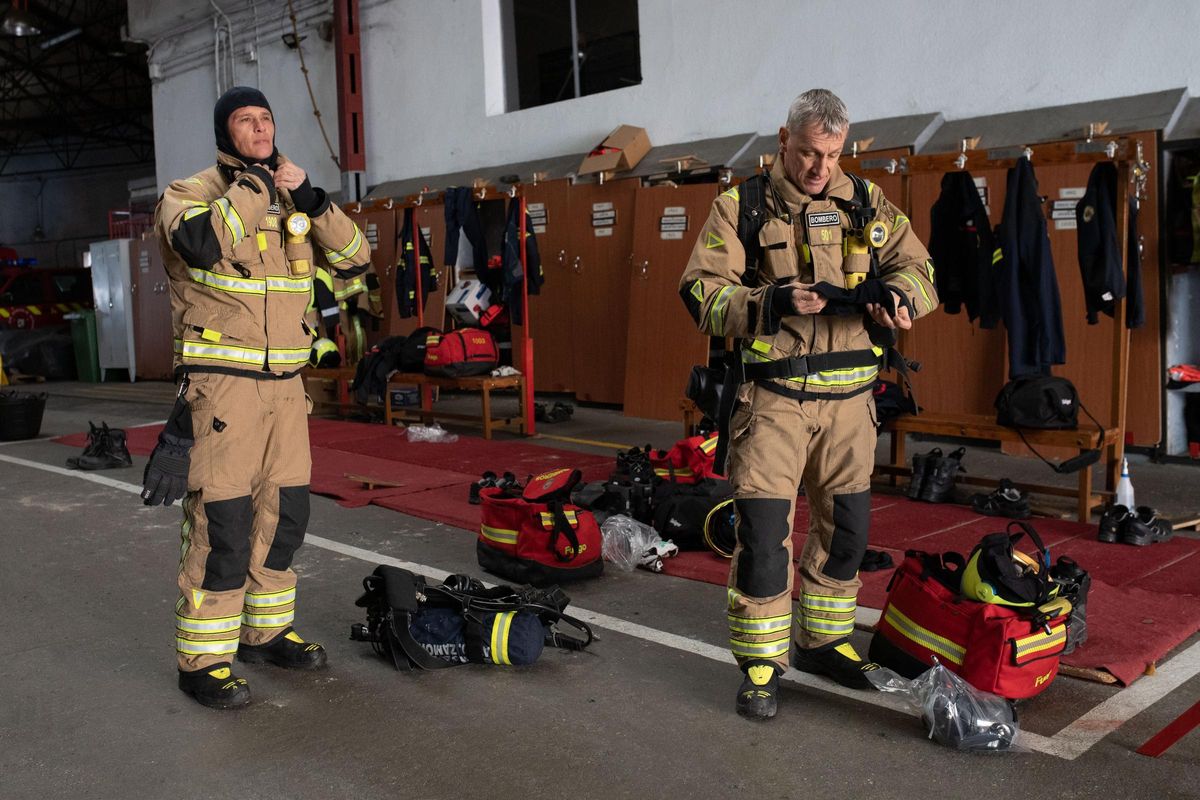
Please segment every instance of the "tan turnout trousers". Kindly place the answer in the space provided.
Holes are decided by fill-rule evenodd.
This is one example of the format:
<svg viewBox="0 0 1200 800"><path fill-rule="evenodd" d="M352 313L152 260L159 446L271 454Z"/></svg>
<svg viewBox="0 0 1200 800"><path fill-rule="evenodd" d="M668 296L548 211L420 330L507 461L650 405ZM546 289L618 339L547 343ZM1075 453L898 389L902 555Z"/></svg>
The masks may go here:
<svg viewBox="0 0 1200 800"><path fill-rule="evenodd" d="M176 607L176 641L179 669L190 671L233 660L240 642L255 645L271 641L293 624L297 579L290 566L308 525L311 461L308 438L306 400L301 379L258 380L252 377L193 372L186 395L191 409L195 443L190 455L189 492L183 503L182 549L178 583L181 594Z"/></svg>
<svg viewBox="0 0 1200 800"><path fill-rule="evenodd" d="M861 585L857 572L866 548L869 523L869 479L873 468L876 439L874 399L869 391L843 399L799 400L776 394L761 386L746 383L740 391L740 403L730 424L731 444L728 473L735 490L738 535L728 585L728 614L732 651L740 664L750 659L767 659L787 668L793 625L792 604L793 576L792 527L798 486L803 482L810 509L809 535L798 565L801 594L794 616L798 647L812 648L844 638L853 632L857 593Z"/></svg>

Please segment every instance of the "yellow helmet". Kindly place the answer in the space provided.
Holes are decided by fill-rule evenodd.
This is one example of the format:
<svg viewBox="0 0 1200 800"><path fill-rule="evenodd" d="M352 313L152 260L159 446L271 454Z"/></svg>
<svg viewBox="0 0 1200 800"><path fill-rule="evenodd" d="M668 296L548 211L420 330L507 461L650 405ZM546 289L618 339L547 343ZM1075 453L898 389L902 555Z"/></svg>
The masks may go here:
<svg viewBox="0 0 1200 800"><path fill-rule="evenodd" d="M335 343L327 338L321 338L314 341L310 355L309 363L315 367L339 367L343 361Z"/></svg>
<svg viewBox="0 0 1200 800"><path fill-rule="evenodd" d="M1057 595L1058 586L1050 579L1042 560L1016 549L1014 545L1025 533L1029 533L1043 559L1048 559L1048 554L1036 532L1027 523L1014 523L1025 530L1014 535L1007 532L987 534L971 553L963 570L961 589L963 596L976 601L1015 607L1036 607Z"/></svg>

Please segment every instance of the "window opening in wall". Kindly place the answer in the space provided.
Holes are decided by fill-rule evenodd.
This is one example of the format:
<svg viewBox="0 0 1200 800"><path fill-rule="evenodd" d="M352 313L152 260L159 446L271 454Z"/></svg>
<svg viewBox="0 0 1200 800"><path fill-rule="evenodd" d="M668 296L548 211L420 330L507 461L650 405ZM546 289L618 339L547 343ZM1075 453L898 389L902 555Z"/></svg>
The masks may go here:
<svg viewBox="0 0 1200 800"><path fill-rule="evenodd" d="M506 60L515 67L517 91L510 94L509 110L522 109L641 84L640 49L637 0L511 0L511 36L507 45L513 50Z"/></svg>

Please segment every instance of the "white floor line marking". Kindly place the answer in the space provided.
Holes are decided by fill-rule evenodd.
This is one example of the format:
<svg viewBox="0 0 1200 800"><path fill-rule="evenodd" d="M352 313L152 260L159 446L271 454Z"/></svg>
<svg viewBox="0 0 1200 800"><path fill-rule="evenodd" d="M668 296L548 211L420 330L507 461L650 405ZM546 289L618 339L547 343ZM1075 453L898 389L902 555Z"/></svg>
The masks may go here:
<svg viewBox="0 0 1200 800"><path fill-rule="evenodd" d="M55 437L47 435L28 439L23 439L0 442L0 447L4 446L25 444L37 442L43 442L52 441Z"/></svg>
<svg viewBox="0 0 1200 800"><path fill-rule="evenodd" d="M1032 750L1067 760L1075 760L1123 724L1151 706L1200 672L1200 641L1159 666L1153 679L1145 678L1121 690L1050 737L1022 730L1019 744ZM734 660L728 649L572 605L572 613L589 624L723 663L733 664ZM782 678L792 683L914 716L915 712L895 695L846 689L826 679L789 669ZM308 533L305 541L323 549L349 556L374 564L387 564L408 570L441 581L451 573L430 566L405 561ZM134 494L140 494L140 486L93 473L67 469L0 454L0 461L81 479ZM861 625L878 621L879 610L859 607L856 622Z"/></svg>
<svg viewBox="0 0 1200 800"><path fill-rule="evenodd" d="M969 519L962 522L913 538L908 542L918 541L938 534L947 532L980 521L977 519Z"/></svg>

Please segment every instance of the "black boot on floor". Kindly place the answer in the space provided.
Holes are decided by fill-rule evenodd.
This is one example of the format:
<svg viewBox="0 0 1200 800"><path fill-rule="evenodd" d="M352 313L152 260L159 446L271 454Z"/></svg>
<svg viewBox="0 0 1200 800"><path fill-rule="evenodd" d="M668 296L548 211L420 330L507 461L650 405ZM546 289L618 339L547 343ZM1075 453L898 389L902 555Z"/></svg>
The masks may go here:
<svg viewBox="0 0 1200 800"><path fill-rule="evenodd" d="M191 672L180 671L178 681L179 688L204 706L220 709L235 709L249 704L251 697L247 681L232 674L230 664L226 662Z"/></svg>
<svg viewBox="0 0 1200 800"><path fill-rule="evenodd" d="M270 642L260 645L252 645L240 643L237 654L238 660L248 663L270 663L287 669L314 670L325 666L327 662L327 653L321 644L306 642L290 628Z"/></svg>
<svg viewBox="0 0 1200 800"><path fill-rule="evenodd" d="M1117 543L1123 528L1131 516L1130 511L1125 505L1115 504L1109 506L1103 511L1099 525L1097 540L1106 543Z"/></svg>
<svg viewBox="0 0 1200 800"><path fill-rule="evenodd" d="M919 499L926 502L935 503L941 503L950 502L953 498L955 479L958 472L965 471L961 465L961 461L965 453L965 448L960 447L948 455L937 459L931 459L927 467L928 473L921 487Z"/></svg>
<svg viewBox="0 0 1200 800"><path fill-rule="evenodd" d="M739 715L755 721L764 721L773 717L777 713L778 703L779 668L774 662L758 659L746 662L742 666L745 677L738 691L736 702L736 710Z"/></svg>
<svg viewBox="0 0 1200 800"><path fill-rule="evenodd" d="M1027 494L1014 485L1007 479L1001 479L999 486L989 494L977 494L972 496L971 504L976 513L1013 519L1028 519L1031 515Z"/></svg>
<svg viewBox="0 0 1200 800"><path fill-rule="evenodd" d="M912 474L909 486L906 494L909 499L916 500L920 499L922 488L927 478L931 464L942 458L942 450L936 447L927 454L914 454L912 461Z"/></svg>
<svg viewBox="0 0 1200 800"><path fill-rule="evenodd" d="M1141 546L1169 541L1173 536L1173 527L1169 521L1159 518L1155 510L1147 506L1138 506L1134 512L1127 518L1120 534L1120 541L1126 544Z"/></svg>
<svg viewBox="0 0 1200 800"><path fill-rule="evenodd" d="M70 468L78 468L78 463L81 458L95 456L99 451L101 446L103 433L107 428L106 424L102 427L96 426L89 420L89 431L87 440L84 450L80 455L70 457L66 459L66 465Z"/></svg>
<svg viewBox="0 0 1200 800"><path fill-rule="evenodd" d="M797 647L793 657L793 665L800 671L829 677L837 683L847 688L859 690L875 690L874 686L867 677L865 673L879 668L878 664L862 660L848 640L844 638L815 648L809 649Z"/></svg>
<svg viewBox="0 0 1200 800"><path fill-rule="evenodd" d="M122 429L109 428L103 424L98 447L93 455L79 457L75 465L80 470L96 470L128 467L132 465L132 460L126 445L126 432Z"/></svg>

